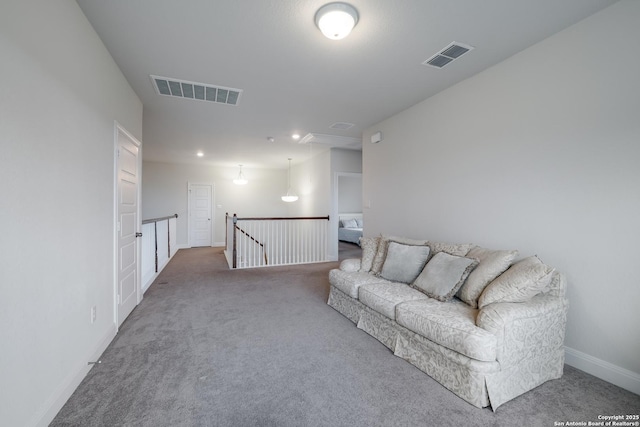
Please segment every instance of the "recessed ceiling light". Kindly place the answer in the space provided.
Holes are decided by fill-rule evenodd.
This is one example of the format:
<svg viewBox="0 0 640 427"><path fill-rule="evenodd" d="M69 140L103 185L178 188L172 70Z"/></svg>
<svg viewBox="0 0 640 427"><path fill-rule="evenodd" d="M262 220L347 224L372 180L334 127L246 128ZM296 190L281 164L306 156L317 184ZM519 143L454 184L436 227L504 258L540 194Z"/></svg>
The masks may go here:
<svg viewBox="0 0 640 427"><path fill-rule="evenodd" d="M197 154L198 157L203 157L204 155L205 154L201 151L198 151Z"/></svg>
<svg viewBox="0 0 640 427"><path fill-rule="evenodd" d="M275 141L274 137L267 137L267 139L269 142L273 142Z"/></svg>
<svg viewBox="0 0 640 427"><path fill-rule="evenodd" d="M294 140L298 140L300 137L300 135L296 133L295 133L291 136Z"/></svg>

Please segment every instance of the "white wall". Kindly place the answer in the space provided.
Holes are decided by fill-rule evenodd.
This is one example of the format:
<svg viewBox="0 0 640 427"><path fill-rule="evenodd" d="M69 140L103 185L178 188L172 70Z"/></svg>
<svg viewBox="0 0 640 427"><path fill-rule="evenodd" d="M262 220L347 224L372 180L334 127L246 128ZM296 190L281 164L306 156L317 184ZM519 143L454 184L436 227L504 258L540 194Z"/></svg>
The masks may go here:
<svg viewBox="0 0 640 427"><path fill-rule="evenodd" d="M640 239L640 166L640 57L629 47L640 38L640 1L622 1L489 69L365 131L364 142L380 129L385 139L377 145L367 143L364 148L364 200L371 200L371 209L365 209L365 234L391 233L429 239L476 243L489 248L518 248L523 256L534 254L568 275L570 307L566 339L568 362L640 393L640 334L636 333L640 320L640 272L637 259L637 243ZM481 54L484 46L477 46L474 54ZM452 66L464 66L464 60Z"/></svg>
<svg viewBox="0 0 640 427"><path fill-rule="evenodd" d="M287 170L253 169L243 167L243 172L249 183L240 187L232 182L238 175L239 168L226 168L201 165L190 165L147 162L143 162L142 189L142 215L144 219L178 214L177 225L177 244L183 247L189 247L187 218L188 198L188 183L214 183L214 244L225 244L225 213L232 215L236 212L240 217L271 216L286 216L288 207L280 198L286 191Z"/></svg>
<svg viewBox="0 0 640 427"><path fill-rule="evenodd" d="M0 248L0 342L4 343L0 356L0 426L27 426L48 424L88 371L88 362L96 359L115 335L114 306L114 119L140 140L142 131L142 104L132 90L75 2L64 0L3 0L0 6L0 77L4 84L0 85L0 222L2 229ZM90 324L90 308L96 305L97 322Z"/></svg>
<svg viewBox="0 0 640 427"><path fill-rule="evenodd" d="M362 175L338 175L338 209L339 213L362 213Z"/></svg>
<svg viewBox="0 0 640 427"><path fill-rule="evenodd" d="M291 180L293 189L297 192L299 199L297 202L289 204L289 214L292 216L326 216L330 214L331 205L330 190L330 180L331 150L323 150L304 162L292 165Z"/></svg>

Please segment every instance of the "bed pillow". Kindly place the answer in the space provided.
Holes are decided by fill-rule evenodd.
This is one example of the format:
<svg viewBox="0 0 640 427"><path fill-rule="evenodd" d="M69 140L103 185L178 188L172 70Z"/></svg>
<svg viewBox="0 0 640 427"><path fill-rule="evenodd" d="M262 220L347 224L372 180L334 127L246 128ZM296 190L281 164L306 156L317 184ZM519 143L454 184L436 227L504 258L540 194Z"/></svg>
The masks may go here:
<svg viewBox="0 0 640 427"><path fill-rule="evenodd" d="M411 283L416 279L425 266L430 250L429 246L423 245L407 245L391 241L388 246L386 255L380 275L383 278L394 282Z"/></svg>
<svg viewBox="0 0 640 427"><path fill-rule="evenodd" d="M409 245L422 246L429 244L427 240L419 240L409 239L401 237L391 236L380 236L380 240L378 246L377 251L372 264L371 272L378 275L380 273L385 260L388 246L391 241Z"/></svg>
<svg viewBox="0 0 640 427"><path fill-rule="evenodd" d="M363 228L363 219L359 218L356 218L357 228Z"/></svg>
<svg viewBox="0 0 640 427"><path fill-rule="evenodd" d="M478 265L478 260L449 254L445 252L438 252L428 262L422 271L412 284L412 286L432 298L442 301L447 301L451 299L462 285L470 273Z"/></svg>
<svg viewBox="0 0 640 427"><path fill-rule="evenodd" d="M360 237L360 245L362 249L361 267L359 271L362 272L370 272L374 258L377 252L380 239L379 237Z"/></svg>
<svg viewBox="0 0 640 427"><path fill-rule="evenodd" d="M358 228L357 223L355 219L343 219L345 220L341 220L342 226L344 228Z"/></svg>
<svg viewBox="0 0 640 427"><path fill-rule="evenodd" d="M500 302L526 302L534 296L542 292L546 291L550 284L553 275L554 269L546 265L536 256L531 256L515 263L507 270L488 285L479 298L478 303L478 308L482 308L490 304Z"/></svg>
<svg viewBox="0 0 640 427"><path fill-rule="evenodd" d="M457 293L457 297L472 307L477 309L478 299L488 284L500 275L507 270L518 254L518 250L492 250L476 246L465 255L470 258L478 259L480 264L471 272L463 285Z"/></svg>

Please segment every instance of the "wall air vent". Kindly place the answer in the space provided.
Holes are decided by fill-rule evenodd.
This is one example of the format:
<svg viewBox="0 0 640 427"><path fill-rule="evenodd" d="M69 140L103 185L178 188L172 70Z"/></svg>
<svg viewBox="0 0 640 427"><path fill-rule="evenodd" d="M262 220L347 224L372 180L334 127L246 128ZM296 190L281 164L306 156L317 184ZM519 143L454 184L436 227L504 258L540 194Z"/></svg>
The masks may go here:
<svg viewBox="0 0 640 427"><path fill-rule="evenodd" d="M237 89L194 82L176 79L150 75L154 88L159 95L169 96L195 100L206 101L234 106L238 105L242 91L241 89Z"/></svg>
<svg viewBox="0 0 640 427"><path fill-rule="evenodd" d="M443 68L444 66L457 59L474 48L471 46L456 42L453 42L439 52L428 59L421 64L425 65L430 66L438 68Z"/></svg>

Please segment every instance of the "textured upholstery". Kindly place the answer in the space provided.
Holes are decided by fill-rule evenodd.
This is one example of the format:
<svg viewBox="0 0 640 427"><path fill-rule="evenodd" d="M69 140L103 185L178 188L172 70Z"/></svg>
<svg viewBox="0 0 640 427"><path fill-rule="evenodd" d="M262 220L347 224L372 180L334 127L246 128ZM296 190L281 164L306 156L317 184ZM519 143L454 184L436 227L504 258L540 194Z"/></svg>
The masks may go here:
<svg viewBox="0 0 640 427"><path fill-rule="evenodd" d="M346 294L354 298L358 299L358 288L364 284L386 282L385 280L370 274L362 272L347 272L335 269L330 271L329 276L330 282L336 287Z"/></svg>
<svg viewBox="0 0 640 427"><path fill-rule="evenodd" d="M478 309L457 299L443 302L432 299L405 284L385 281L373 274L354 271L360 265L348 263L343 266L350 271L332 270L329 275L330 283L329 305L347 317L361 329L378 340L398 356L420 369L467 402L477 407L491 406L494 411L501 405L545 382L562 376L564 363L564 337L568 304L566 300L566 278L554 270L551 274L550 283L542 292L523 302L495 302Z"/></svg>
<svg viewBox="0 0 640 427"><path fill-rule="evenodd" d="M477 311L461 301L445 303L432 299L407 302L397 307L396 320L400 325L436 343L473 359L484 361L496 361L497 340L494 334L477 326L475 322Z"/></svg>
<svg viewBox="0 0 640 427"><path fill-rule="evenodd" d="M374 283L363 285L358 289L358 298L364 305L385 316L395 321L396 315L396 306L403 302L429 298L427 296L405 284L390 282L385 282L381 283Z"/></svg>

